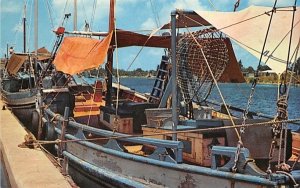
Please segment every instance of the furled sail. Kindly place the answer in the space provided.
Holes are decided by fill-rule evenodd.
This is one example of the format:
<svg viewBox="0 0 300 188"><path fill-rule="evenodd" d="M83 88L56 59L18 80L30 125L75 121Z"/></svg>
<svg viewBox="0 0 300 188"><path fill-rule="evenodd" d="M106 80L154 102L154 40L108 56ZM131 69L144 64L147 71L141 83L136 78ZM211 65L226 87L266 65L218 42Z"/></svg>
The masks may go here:
<svg viewBox="0 0 300 188"><path fill-rule="evenodd" d="M258 58L260 57L270 18L272 8L266 7L253 6L238 12L218 12L196 11L204 20L229 36L249 52ZM282 73L286 68L286 63L287 61L289 44L293 13L292 8L281 8L274 12L272 21L263 55L262 61L277 73ZM300 31L300 7L297 7L295 14L292 37L290 59L295 51L298 43L299 43ZM288 61L292 61L295 59L291 59Z"/></svg>
<svg viewBox="0 0 300 188"><path fill-rule="evenodd" d="M112 36L112 32L107 36L101 40L91 38L75 37L66 37L62 43L60 48L53 62L57 70L72 75L88 70L96 68L100 65L103 64L108 51Z"/></svg>

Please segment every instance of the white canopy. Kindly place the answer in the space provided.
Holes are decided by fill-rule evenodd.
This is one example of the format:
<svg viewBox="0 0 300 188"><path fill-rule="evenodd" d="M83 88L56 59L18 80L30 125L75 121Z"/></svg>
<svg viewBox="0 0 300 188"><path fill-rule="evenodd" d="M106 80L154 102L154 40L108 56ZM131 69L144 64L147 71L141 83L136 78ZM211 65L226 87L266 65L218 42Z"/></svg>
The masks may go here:
<svg viewBox="0 0 300 188"><path fill-rule="evenodd" d="M204 22L204 25L208 25L207 22L227 35L252 54L258 58L259 58L262 50L269 22L272 9L271 7L252 6L239 12L222 12L200 11L195 11L201 18ZM293 12L292 8L282 8L278 9L274 12L272 21L266 44L262 61L277 73L282 73L286 68L286 61L287 61L291 27L292 23ZM295 14L290 55L290 61L294 62L294 57L292 60L291 58L295 51L300 39L300 7L297 7ZM296 57L299 58L300 51Z"/></svg>

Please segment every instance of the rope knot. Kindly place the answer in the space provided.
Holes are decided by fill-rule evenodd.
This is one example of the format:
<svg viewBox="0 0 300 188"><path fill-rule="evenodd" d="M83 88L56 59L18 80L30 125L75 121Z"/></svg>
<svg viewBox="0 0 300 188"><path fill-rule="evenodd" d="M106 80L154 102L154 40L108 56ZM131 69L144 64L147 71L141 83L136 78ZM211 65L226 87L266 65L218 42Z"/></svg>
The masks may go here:
<svg viewBox="0 0 300 188"><path fill-rule="evenodd" d="M276 166L278 170L288 172L290 172L292 168L291 167L291 166L285 163L282 163Z"/></svg>
<svg viewBox="0 0 300 188"><path fill-rule="evenodd" d="M18 145L18 147L24 148L28 148L33 149L37 148L36 141L35 137L31 134L26 134L24 137L24 142Z"/></svg>
<svg viewBox="0 0 300 188"><path fill-rule="evenodd" d="M280 120L286 120L288 116L287 108L288 106L287 99L287 95L284 95L280 96L280 97L277 102L277 118Z"/></svg>

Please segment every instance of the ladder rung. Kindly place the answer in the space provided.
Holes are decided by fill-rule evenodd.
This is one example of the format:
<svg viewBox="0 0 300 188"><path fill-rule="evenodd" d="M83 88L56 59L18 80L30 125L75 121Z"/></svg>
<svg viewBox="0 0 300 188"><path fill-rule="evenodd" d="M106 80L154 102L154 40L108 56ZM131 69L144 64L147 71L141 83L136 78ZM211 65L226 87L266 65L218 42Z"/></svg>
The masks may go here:
<svg viewBox="0 0 300 188"><path fill-rule="evenodd" d="M169 63L168 62L168 60L166 60L162 59L161 62Z"/></svg>
<svg viewBox="0 0 300 188"><path fill-rule="evenodd" d="M163 91L163 89L156 87L153 88L153 89L161 91Z"/></svg>
<svg viewBox="0 0 300 188"><path fill-rule="evenodd" d="M159 97L151 96L148 98L152 98L157 100L161 99Z"/></svg>

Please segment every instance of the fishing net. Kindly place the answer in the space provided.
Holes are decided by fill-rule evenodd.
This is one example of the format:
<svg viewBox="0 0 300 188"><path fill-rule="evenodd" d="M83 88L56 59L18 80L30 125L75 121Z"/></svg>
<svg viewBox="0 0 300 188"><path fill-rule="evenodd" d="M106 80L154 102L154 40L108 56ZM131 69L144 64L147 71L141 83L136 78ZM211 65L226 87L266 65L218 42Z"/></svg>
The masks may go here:
<svg viewBox="0 0 300 188"><path fill-rule="evenodd" d="M213 77L212 77L206 62L206 59L211 69L216 80L218 80L222 74L225 68L229 61L228 51L226 46L225 39L220 32L214 32L210 29L206 29L200 31L184 34L178 42L176 55L177 63L176 62L177 69L178 85L182 93L182 95L186 104L190 103L191 101L199 103L205 100L209 94L213 85ZM204 53L200 52L202 47L203 52Z"/></svg>

